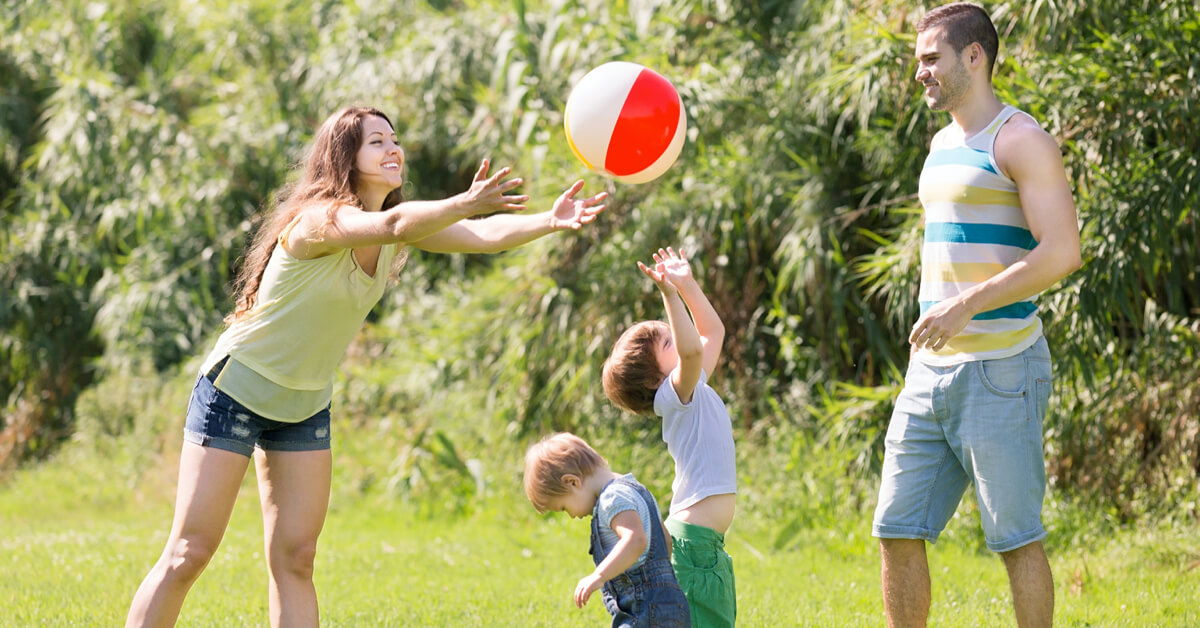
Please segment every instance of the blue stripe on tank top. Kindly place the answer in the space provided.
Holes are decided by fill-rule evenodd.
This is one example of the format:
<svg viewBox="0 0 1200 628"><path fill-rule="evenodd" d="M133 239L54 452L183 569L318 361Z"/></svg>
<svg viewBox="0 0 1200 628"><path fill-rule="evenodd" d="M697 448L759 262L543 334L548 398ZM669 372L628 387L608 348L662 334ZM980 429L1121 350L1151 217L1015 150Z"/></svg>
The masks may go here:
<svg viewBox="0 0 1200 628"><path fill-rule="evenodd" d="M998 174L991 163L987 152L966 147L959 147L951 149L939 150L930 153L924 163L925 168L946 165L953 165L972 166L985 170L994 174Z"/></svg>
<svg viewBox="0 0 1200 628"><path fill-rule="evenodd" d="M925 230L925 241L930 242L941 242L1006 245L1031 250L1038 244L1030 231L1023 228L1004 225L969 223L956 223L940 222L927 224Z"/></svg>
<svg viewBox="0 0 1200 628"><path fill-rule="evenodd" d="M972 320L1020 319L1023 319L1036 312L1038 308L1036 304L1026 301L1023 301L980 313L972 317ZM920 307L921 315L940 301L920 301Z"/></svg>

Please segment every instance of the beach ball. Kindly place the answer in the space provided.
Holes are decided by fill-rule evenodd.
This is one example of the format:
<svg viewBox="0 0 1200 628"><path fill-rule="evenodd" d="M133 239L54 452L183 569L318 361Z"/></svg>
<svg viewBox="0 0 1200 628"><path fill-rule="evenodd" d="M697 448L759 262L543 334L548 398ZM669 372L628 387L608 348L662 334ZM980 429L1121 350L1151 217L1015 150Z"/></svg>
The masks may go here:
<svg viewBox="0 0 1200 628"><path fill-rule="evenodd" d="M645 183L662 175L677 159L683 146L687 124L683 103L673 84L657 72L636 63L617 61L603 64L588 72L573 88L567 100L564 116L564 125L568 142L575 155L591 170L626 183Z"/></svg>

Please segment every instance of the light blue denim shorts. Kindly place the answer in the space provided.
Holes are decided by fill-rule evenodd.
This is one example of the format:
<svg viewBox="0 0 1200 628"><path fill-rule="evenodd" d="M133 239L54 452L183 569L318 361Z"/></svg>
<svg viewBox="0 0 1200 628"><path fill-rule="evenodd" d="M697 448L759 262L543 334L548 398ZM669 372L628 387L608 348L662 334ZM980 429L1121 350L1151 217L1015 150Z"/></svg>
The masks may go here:
<svg viewBox="0 0 1200 628"><path fill-rule="evenodd" d="M956 510L969 483L974 485L987 545L992 551L1007 552L1046 537L1040 517L1046 484L1041 432L1052 384L1052 364L1045 338L1041 338L1032 346L1016 356L941 367L910 360L902 392L897 399L886 436L879 499L873 522L874 537L936 540Z"/></svg>

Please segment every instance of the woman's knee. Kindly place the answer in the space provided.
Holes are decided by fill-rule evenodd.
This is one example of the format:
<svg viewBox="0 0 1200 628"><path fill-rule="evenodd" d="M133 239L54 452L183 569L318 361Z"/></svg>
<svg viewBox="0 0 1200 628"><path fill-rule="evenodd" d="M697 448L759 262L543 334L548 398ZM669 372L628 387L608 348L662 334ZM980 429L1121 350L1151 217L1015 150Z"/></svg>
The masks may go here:
<svg viewBox="0 0 1200 628"><path fill-rule="evenodd" d="M270 554L270 565L272 573L279 574L288 574L299 578L311 579L313 575L317 548L316 540L303 542L279 544L272 548Z"/></svg>
<svg viewBox="0 0 1200 628"><path fill-rule="evenodd" d="M215 553L218 544L213 542L206 542L199 539L182 537L170 540L164 550L163 563L168 573L172 577L189 581L196 579L211 560Z"/></svg>

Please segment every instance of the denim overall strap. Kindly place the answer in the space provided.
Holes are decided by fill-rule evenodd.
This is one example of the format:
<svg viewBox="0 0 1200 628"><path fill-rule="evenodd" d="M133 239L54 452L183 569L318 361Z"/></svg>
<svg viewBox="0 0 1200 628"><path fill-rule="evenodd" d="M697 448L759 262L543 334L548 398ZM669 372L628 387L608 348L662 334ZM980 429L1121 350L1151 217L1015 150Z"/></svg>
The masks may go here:
<svg viewBox="0 0 1200 628"><path fill-rule="evenodd" d="M646 556L642 564L614 577L605 584L605 589L616 595L620 589L650 580L665 573L674 574L670 564L666 538L662 528L661 516L656 501L647 489L635 482L622 477L614 478L610 483L621 483L635 490L645 503L653 519L650 523L650 541ZM598 517L592 517L591 552L595 564L599 565L607 555L601 546Z"/></svg>
<svg viewBox="0 0 1200 628"><path fill-rule="evenodd" d="M599 528L598 516L594 515L591 518L590 527L591 529L589 543L589 553L593 558L594 565L599 565L602 561L604 557Z"/></svg>
<svg viewBox="0 0 1200 628"><path fill-rule="evenodd" d="M634 488L645 502L654 521L651 522L649 546L644 565L659 559L669 559L667 543L663 529L661 515L656 500L644 486L621 478L614 481L620 481Z"/></svg>
<svg viewBox="0 0 1200 628"><path fill-rule="evenodd" d="M650 525L651 535L649 546L644 564L657 559L665 559L669 557L666 539L662 529L660 512L656 501L649 491L635 481L631 481L623 477L618 477L610 481L601 492L613 483L621 483L635 490L645 503L650 514L659 519ZM599 521L597 517L592 517L590 545L589 553L593 556L594 564L599 565L607 555L603 550L600 541ZM660 525L652 525L656 522Z"/></svg>

